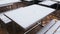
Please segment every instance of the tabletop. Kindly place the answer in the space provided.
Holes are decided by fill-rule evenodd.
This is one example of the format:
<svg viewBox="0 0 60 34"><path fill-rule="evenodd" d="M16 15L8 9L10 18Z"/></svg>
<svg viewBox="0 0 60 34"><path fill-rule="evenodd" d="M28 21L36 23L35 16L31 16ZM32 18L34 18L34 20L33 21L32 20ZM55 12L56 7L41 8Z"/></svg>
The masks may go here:
<svg viewBox="0 0 60 34"><path fill-rule="evenodd" d="M52 1L45 1L38 3L41 4L45 5L50 6L58 2Z"/></svg>
<svg viewBox="0 0 60 34"><path fill-rule="evenodd" d="M34 4L35 5L31 5L23 8L23 7L13 10L5 12L4 14L13 20L18 24L25 29L31 25L35 23L36 23L36 21L40 20L49 14L55 11L55 9L50 8L38 5Z"/></svg>
<svg viewBox="0 0 60 34"><path fill-rule="evenodd" d="M12 21L3 14L0 14L0 18L5 24L10 22Z"/></svg>
<svg viewBox="0 0 60 34"><path fill-rule="evenodd" d="M13 3L18 2L22 2L19 0L0 0L0 7L10 5Z"/></svg>

